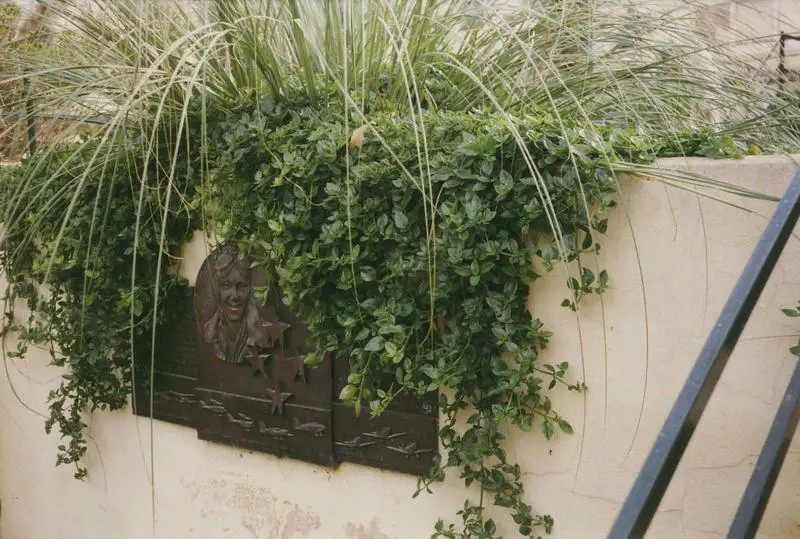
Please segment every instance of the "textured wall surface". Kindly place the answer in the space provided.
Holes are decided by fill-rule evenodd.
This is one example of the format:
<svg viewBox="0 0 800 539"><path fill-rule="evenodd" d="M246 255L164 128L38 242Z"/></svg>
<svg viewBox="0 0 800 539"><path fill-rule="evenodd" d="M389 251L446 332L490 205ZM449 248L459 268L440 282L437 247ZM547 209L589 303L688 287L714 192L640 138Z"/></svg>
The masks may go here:
<svg viewBox="0 0 800 539"><path fill-rule="evenodd" d="M531 309L555 334L545 360L571 362L574 377L584 376L590 388L584 397L565 392L554 395L555 406L573 423L576 433L547 442L537 433L511 435L509 456L523 465L530 502L556 519L555 539L588 539L604 537L706 337L772 211L772 204L747 201L750 213L651 182L624 181L621 208L612 216L598 265L609 270L612 284L603 299L589 298L578 315L558 306L566 295L564 267L536 283L531 295ZM421 539L429 536L437 517L451 518L464 501L464 490L457 477L450 477L431 494L412 499L416 481L411 477L348 464L332 470L197 440L194 430L134 417L128 410L90 417L89 478L75 482L70 469L54 467L57 438L42 432L47 393L62 373L48 365L47 355L39 350L23 361L6 358L0 377L0 536L4 539L208 538ZM796 360L788 351L800 332L799 322L778 312L800 300L800 242L793 238L769 283L677 473L648 537L702 539L723 538ZM663 167L689 169L776 195L782 194L796 166L789 157L762 157L736 161L662 160ZM800 537L800 490L796 486L800 457L796 443L789 455L759 536L767 539ZM184 273L194 275L205 254L200 237L186 248ZM505 538L517 536L503 522ZM155 484L150 485L150 465L154 466Z"/></svg>

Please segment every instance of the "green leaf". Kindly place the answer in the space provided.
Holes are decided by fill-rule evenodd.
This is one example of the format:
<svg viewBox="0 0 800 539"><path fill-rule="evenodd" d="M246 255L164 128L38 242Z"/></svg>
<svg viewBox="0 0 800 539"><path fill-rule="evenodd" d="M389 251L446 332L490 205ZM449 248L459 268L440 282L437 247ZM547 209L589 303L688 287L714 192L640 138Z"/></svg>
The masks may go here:
<svg viewBox="0 0 800 539"><path fill-rule="evenodd" d="M583 268L582 275L582 283L585 287L590 285L595 281L595 277L593 272L587 268Z"/></svg>
<svg viewBox="0 0 800 539"><path fill-rule="evenodd" d="M502 309L502 304L500 300L495 297L486 297L486 303L494 312L499 313Z"/></svg>
<svg viewBox="0 0 800 539"><path fill-rule="evenodd" d="M551 440L553 436L555 431L554 426L552 421L548 419L545 419L542 424L542 430L544 435L547 440Z"/></svg>
<svg viewBox="0 0 800 539"><path fill-rule="evenodd" d="M371 338L364 348L367 352L375 352L383 350L384 346L384 338L378 335Z"/></svg>
<svg viewBox="0 0 800 539"><path fill-rule="evenodd" d="M325 354L318 351L315 351L310 353L305 356L304 362L308 367L313 368L319 365L324 360Z"/></svg>
<svg viewBox="0 0 800 539"><path fill-rule="evenodd" d="M380 229L385 229L388 224L388 218L386 214L382 214L378 217L377 222L377 224Z"/></svg>
<svg viewBox="0 0 800 539"><path fill-rule="evenodd" d="M360 269L360 275L362 280L366 282L371 282L375 280L377 275L376 271L374 268L367 266L362 266Z"/></svg>
<svg viewBox="0 0 800 539"><path fill-rule="evenodd" d="M406 228L409 222L407 216L399 209L395 208L393 211L394 222L398 229L402 230Z"/></svg>
<svg viewBox="0 0 800 539"><path fill-rule="evenodd" d="M549 397L545 397L542 403L541 407L543 412L545 413L549 413L552 407L552 403Z"/></svg>
<svg viewBox="0 0 800 539"><path fill-rule="evenodd" d="M341 391L339 395L339 400L346 402L350 402L354 401L357 397L358 393L358 388L353 385L347 384Z"/></svg>
<svg viewBox="0 0 800 539"><path fill-rule="evenodd" d="M434 365L427 364L420 367L420 371L427 376L432 380L436 380L439 376L439 372Z"/></svg>
<svg viewBox="0 0 800 539"><path fill-rule="evenodd" d="M511 191L513 187L514 183L513 177L505 170L500 170L498 181L495 185L495 190L502 198Z"/></svg>
<svg viewBox="0 0 800 539"><path fill-rule="evenodd" d="M572 426L567 421L563 419L559 419L558 424L563 433L569 434L573 434L574 432Z"/></svg>

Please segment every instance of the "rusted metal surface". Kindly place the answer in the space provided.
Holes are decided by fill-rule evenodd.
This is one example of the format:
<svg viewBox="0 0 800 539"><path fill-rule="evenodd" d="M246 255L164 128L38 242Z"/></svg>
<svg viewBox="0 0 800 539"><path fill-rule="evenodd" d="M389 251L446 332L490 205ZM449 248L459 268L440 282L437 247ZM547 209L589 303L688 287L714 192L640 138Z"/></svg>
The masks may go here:
<svg viewBox="0 0 800 539"><path fill-rule="evenodd" d="M279 289L257 270L250 270L250 260L240 259L234 247L226 246L203 263L192 291L194 309L157 337L152 417L196 428L201 439L331 466L343 460L393 470L417 474L427 472L437 451L437 405L435 396L420 398L405 396L378 418L370 420L368 412L356 417L353 408L335 399L347 379L347 363L328 355L319 366L309 370L305 365L304 358L313 348L307 327L282 303ZM137 384L136 413L149 416L150 395L143 384Z"/></svg>

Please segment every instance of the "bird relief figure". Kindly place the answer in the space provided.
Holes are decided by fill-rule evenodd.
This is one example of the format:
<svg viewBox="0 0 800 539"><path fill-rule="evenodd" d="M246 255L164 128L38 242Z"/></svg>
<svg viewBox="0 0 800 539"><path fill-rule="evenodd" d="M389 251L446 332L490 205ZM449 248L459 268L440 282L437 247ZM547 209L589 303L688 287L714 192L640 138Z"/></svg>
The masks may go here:
<svg viewBox="0 0 800 539"><path fill-rule="evenodd" d="M248 431L252 429L254 425L254 420L244 414L240 413L239 412L235 418L230 412L227 412L227 418L228 422L239 425L243 429Z"/></svg>
<svg viewBox="0 0 800 539"><path fill-rule="evenodd" d="M351 439L339 442L336 442L336 445L352 449L363 449L374 445L377 443L374 441L365 441L360 434Z"/></svg>
<svg viewBox="0 0 800 539"><path fill-rule="evenodd" d="M384 443L394 439L399 438L406 436L406 432L397 433L393 433L391 427L385 427L373 432L368 432L362 433L362 436L372 439L378 440Z"/></svg>
<svg viewBox="0 0 800 539"><path fill-rule="evenodd" d="M418 446L416 442L411 442L404 445L398 446L390 445L386 445L387 449L401 454L408 458L412 456L418 459L424 454L430 453L434 450L430 449L418 449Z"/></svg>
<svg viewBox="0 0 800 539"><path fill-rule="evenodd" d="M294 436L289 430L284 428L278 427L268 427L263 421L259 421L259 432L270 436L277 439L284 439L289 438Z"/></svg>

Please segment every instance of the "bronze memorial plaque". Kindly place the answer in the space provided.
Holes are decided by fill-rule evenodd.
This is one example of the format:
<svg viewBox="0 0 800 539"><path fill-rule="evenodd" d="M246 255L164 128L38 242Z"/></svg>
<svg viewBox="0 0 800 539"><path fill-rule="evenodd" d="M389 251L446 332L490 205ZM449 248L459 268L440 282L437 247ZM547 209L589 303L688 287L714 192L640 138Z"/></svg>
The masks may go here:
<svg viewBox="0 0 800 539"><path fill-rule="evenodd" d="M333 464L331 417L331 385L330 360L316 369L305 369L304 354L309 351L308 332L281 301L277 287L268 285L263 275L250 269L250 260L240 258L234 246L226 246L205 261L198 274L195 292L195 315L200 336L197 376L197 427L200 438L290 456L323 464ZM267 304L260 304L253 293L258 288L267 291Z"/></svg>
<svg viewBox="0 0 800 539"><path fill-rule="evenodd" d="M283 303L278 285L271 283L230 245L225 245L206 259L199 272L192 292L194 308L157 336L152 417L196 428L202 439L332 466L344 460L415 474L427 472L438 448L436 398L402 398L379 418L372 420L367 412L356 417L353 408L335 399L347 377L347 362L328 357L316 368L306 368L305 356L312 348L307 327ZM141 379L136 383L135 413L149 417L150 395Z"/></svg>

